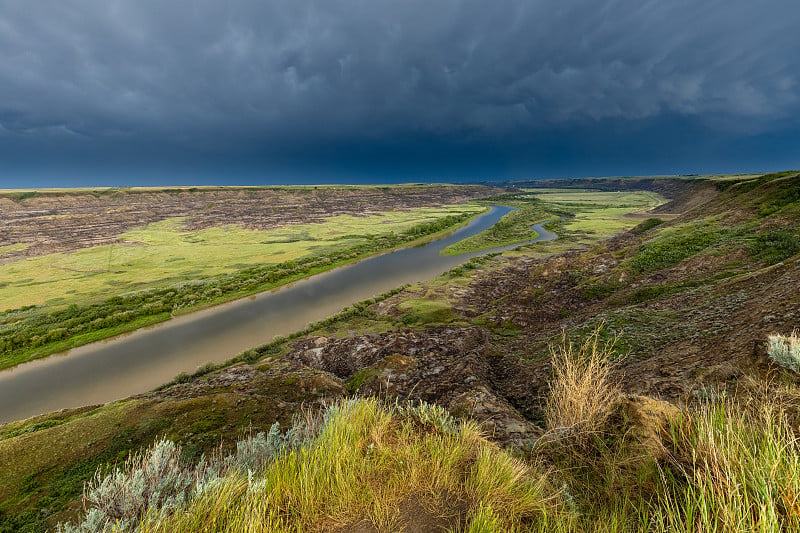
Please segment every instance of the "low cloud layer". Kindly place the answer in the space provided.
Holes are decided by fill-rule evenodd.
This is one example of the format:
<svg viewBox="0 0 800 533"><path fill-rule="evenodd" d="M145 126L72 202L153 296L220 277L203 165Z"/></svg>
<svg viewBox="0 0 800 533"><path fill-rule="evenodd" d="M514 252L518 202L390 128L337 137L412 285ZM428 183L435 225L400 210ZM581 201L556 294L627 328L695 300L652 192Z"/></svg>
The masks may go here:
<svg viewBox="0 0 800 533"><path fill-rule="evenodd" d="M472 148L484 154L481 171L519 169L570 173L570 153L609 143L609 135L623 143L677 142L687 135L724 155L749 138L766 145L770 134L800 131L800 41L797 37L798 3L780 0L641 1L456 1L334 0L174 1L61 0L40 2L0 2L0 154L18 169L37 166L44 159L97 162L148 161L166 165L198 156L219 162L245 160L256 169L302 167L303 160L319 158L321 167L364 158L379 171L382 161L406 161L410 175L423 146L440 143L444 156ZM596 149L597 165L613 173L620 148Z"/></svg>

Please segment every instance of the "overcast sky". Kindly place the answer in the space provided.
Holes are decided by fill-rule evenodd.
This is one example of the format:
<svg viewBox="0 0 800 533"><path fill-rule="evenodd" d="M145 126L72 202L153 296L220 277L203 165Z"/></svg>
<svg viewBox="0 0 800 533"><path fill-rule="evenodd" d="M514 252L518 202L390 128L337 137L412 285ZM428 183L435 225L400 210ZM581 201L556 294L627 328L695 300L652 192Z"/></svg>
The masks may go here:
<svg viewBox="0 0 800 533"><path fill-rule="evenodd" d="M0 0L0 187L24 186L355 181L370 182L751 171L800 167L800 4L795 0L550 0L229 0L40 0Z"/></svg>

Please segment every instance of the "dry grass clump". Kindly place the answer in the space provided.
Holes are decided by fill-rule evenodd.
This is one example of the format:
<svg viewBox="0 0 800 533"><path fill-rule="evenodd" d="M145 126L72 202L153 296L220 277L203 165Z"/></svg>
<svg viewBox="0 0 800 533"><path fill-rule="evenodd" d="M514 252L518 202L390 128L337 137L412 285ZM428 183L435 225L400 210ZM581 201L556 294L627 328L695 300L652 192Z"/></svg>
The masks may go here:
<svg viewBox="0 0 800 533"><path fill-rule="evenodd" d="M580 345L576 345L563 336L561 344L551 349L553 373L549 395L546 401L546 422L549 430L559 436L570 435L581 439L602 429L611 414L614 401L620 396L620 390L613 374L613 366L610 360L613 350L613 341L601 343L598 329Z"/></svg>
<svg viewBox="0 0 800 533"><path fill-rule="evenodd" d="M259 476L230 476L214 490L195 500L186 512L147 524L142 530L155 532L206 531L331 531L367 522L379 531L399 531L408 522L424 516L430 529L446 526L462 530L478 519L482 531L518 531L546 521L550 503L545 477L524 462L510 456L486 440L473 423L439 426L434 420L444 419L443 412L431 414L430 407L423 407L417 415L384 406L374 399L342 403L334 407L322 432L312 444L287 454L273 463ZM417 511L415 516L404 510L410 502Z"/></svg>

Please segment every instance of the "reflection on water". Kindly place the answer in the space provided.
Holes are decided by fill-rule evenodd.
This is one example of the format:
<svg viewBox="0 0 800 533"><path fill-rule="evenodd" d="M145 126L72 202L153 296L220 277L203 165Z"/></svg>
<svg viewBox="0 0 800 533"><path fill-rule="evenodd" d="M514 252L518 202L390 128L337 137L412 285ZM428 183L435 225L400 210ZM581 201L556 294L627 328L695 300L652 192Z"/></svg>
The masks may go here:
<svg viewBox="0 0 800 533"><path fill-rule="evenodd" d="M369 298L403 284L432 278L479 254L475 253L452 257L440 255L440 251L455 242L480 232L494 224L512 208L495 206L491 211L441 239L420 246L407 248L377 256L296 282L288 286L178 318L117 337L70 350L67 357L60 354L0 372L0 423L59 409L106 402L147 391L169 380L181 372L192 372L200 365L209 361L222 362L249 348L267 342L277 335L289 333L332 314L355 302Z"/></svg>

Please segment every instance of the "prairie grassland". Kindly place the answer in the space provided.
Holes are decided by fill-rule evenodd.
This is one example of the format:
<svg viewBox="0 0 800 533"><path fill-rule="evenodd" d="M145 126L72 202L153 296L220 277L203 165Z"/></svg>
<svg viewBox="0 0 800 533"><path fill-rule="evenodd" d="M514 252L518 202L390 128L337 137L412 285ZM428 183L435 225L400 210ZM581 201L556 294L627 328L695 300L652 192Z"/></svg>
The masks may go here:
<svg viewBox="0 0 800 533"><path fill-rule="evenodd" d="M630 207L649 208L664 202L664 198L654 192L646 191L596 191L584 189L526 189L526 192L545 202L559 204L568 204L589 205L609 207Z"/></svg>
<svg viewBox="0 0 800 533"><path fill-rule="evenodd" d="M530 226L546 220L568 215L565 220L553 223L553 227L559 235L559 240L535 245L538 252L553 253L596 242L632 228L641 222L641 216L649 210L664 203L666 199L651 191L633 191L607 192L582 189L529 189L524 194L508 195L484 201L502 203L515 206L518 210L507 214L494 226L481 233L448 247L444 252L453 255L521 243L535 239L538 235Z"/></svg>
<svg viewBox="0 0 800 533"><path fill-rule="evenodd" d="M223 226L194 231L183 230L181 218L169 219L124 233L119 236L120 244L81 249L71 253L53 254L20 260L0 265L0 299L3 309L45 304L54 308L67 306L72 303L84 304L134 290L233 272L250 266L279 263L313 255L320 255L333 248L349 247L367 242L371 237L392 232L399 233L416 225L431 222L449 215L481 212L482 206L468 205L421 208L363 217L344 215L332 217L320 224L300 224L267 231L248 230L237 226Z"/></svg>

